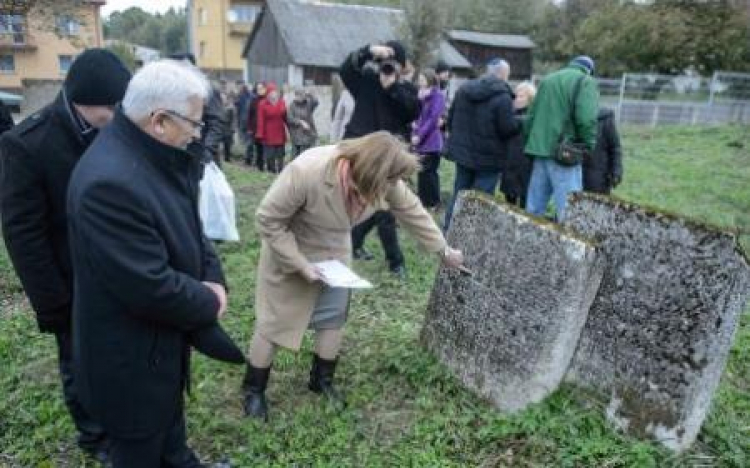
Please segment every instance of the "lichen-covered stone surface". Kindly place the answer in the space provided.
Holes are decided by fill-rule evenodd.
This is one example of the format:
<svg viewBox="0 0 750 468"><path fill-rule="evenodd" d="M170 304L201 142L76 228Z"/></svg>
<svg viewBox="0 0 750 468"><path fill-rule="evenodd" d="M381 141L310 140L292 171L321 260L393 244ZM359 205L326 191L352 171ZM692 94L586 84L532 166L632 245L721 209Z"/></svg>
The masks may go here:
<svg viewBox="0 0 750 468"><path fill-rule="evenodd" d="M423 343L469 388L487 398L503 411L516 411L542 399L557 388L567 369L603 272L603 265L593 245L585 240L566 234L556 225L538 221L511 207L466 193L458 200L449 237L450 243L463 251L467 267L473 271L473 277L442 267L433 289L422 333Z"/></svg>
<svg viewBox="0 0 750 468"><path fill-rule="evenodd" d="M567 379L580 386L593 391L608 401L607 417L619 427L635 435L652 436L671 449L680 451L688 447L696 438L720 379L740 315L748 297L750 278L747 260L740 250L734 236L703 225L609 198L586 194L575 194L569 204L565 224L572 229L599 242L608 263L600 288L592 307Z"/></svg>

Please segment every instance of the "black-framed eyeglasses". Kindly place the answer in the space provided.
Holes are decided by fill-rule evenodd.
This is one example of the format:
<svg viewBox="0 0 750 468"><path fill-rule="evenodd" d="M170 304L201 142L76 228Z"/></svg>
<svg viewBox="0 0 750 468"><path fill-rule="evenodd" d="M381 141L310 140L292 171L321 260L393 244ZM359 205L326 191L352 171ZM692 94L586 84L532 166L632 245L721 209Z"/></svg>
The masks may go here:
<svg viewBox="0 0 750 468"><path fill-rule="evenodd" d="M162 109L163 112L171 116L176 117L190 124L193 128L193 130L198 130L202 131L205 126L204 122L200 122L186 116L176 111L169 109Z"/></svg>

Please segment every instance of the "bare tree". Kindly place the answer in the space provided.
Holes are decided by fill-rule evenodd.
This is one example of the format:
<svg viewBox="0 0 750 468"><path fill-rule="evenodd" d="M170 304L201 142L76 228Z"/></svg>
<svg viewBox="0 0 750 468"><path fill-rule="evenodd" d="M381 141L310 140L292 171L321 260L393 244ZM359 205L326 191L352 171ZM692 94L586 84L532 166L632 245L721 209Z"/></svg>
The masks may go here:
<svg viewBox="0 0 750 468"><path fill-rule="evenodd" d="M401 35L410 52L412 61L417 71L429 65L436 57L442 35L446 26L449 8L448 0L402 0L401 4L404 14L404 20L401 26Z"/></svg>

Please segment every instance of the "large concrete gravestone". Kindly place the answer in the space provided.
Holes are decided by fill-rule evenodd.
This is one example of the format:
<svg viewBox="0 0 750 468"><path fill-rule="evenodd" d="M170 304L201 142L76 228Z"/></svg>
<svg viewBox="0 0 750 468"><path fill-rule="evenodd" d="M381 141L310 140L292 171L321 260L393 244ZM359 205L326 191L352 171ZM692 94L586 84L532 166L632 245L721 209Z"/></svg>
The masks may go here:
<svg viewBox="0 0 750 468"><path fill-rule="evenodd" d="M565 224L572 229L599 242L608 263L599 291L592 306L567 378L575 384L599 394L609 401L607 417L621 428L635 435L652 436L673 450L683 450L693 442L708 411L711 399L720 379L738 321L748 295L750 276L747 260L733 235L702 225L609 198L585 194L575 194L569 204Z"/></svg>
<svg viewBox="0 0 750 468"><path fill-rule="evenodd" d="M464 194L458 199L449 238L450 244L463 249L467 265L474 272L472 277L444 268L440 271L431 296L422 335L423 342L465 385L491 401L502 411L516 411L542 399L557 388L570 362L590 305L596 293L603 271L603 264L594 246L585 240L565 233L556 225L538 221L508 205L497 203L474 194Z"/></svg>

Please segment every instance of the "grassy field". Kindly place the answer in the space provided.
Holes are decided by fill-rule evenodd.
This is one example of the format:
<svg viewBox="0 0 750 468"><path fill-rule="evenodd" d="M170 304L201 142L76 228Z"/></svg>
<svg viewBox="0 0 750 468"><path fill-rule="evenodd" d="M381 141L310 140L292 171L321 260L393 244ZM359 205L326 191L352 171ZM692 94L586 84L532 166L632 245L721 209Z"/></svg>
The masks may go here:
<svg viewBox="0 0 750 468"><path fill-rule="evenodd" d="M239 385L243 370L198 357L193 361L194 389L187 406L190 441L204 459L215 460L227 455L235 466L396 467L540 467L624 467L750 467L750 312L744 315L720 387L698 441L692 451L677 457L653 444L619 434L606 424L599 409L581 400L573 390L564 387L547 400L513 416L498 414L491 406L464 389L419 345L417 338L436 267L435 259L422 254L409 239L404 242L410 276L407 284L395 283L384 270L382 255L373 235L371 250L379 255L376 261L356 264L356 268L378 286L373 291L355 294L339 374L350 408L337 415L306 389L311 349L309 340L300 354L280 352L270 382L271 423L264 425L242 418ZM750 139L747 127L626 129L624 135L626 174L618 196L745 232L742 244L750 250ZM0 247L0 364L0 467L87 467L74 444L72 427L59 392L52 337L39 334L3 251ZM237 166L227 169L236 191L242 242L219 246L231 287L231 308L225 325L243 345L249 342L253 320L253 296L259 241L252 223L255 206L273 179ZM449 190L451 167L443 164L443 187Z"/></svg>

